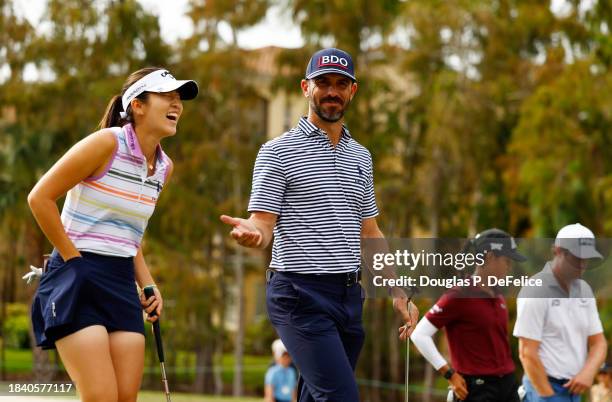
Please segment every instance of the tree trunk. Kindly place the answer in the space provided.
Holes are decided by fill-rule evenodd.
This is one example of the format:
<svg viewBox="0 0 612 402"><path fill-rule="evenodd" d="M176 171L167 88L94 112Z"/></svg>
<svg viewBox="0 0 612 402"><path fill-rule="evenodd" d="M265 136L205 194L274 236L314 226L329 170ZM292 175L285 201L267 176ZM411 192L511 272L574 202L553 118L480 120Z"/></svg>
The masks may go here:
<svg viewBox="0 0 612 402"><path fill-rule="evenodd" d="M193 387L193 392L198 393L205 393L205 372L207 368L207 365L204 348L203 348L201 343L198 343L195 349L195 365L196 369L194 382Z"/></svg>
<svg viewBox="0 0 612 402"><path fill-rule="evenodd" d="M236 278L237 298L237 326L235 338L234 368L233 397L241 397L243 394L243 371L244 339L244 284L244 270L243 251L241 247L238 247L234 259L234 266ZM236 202L238 206L235 210L239 211L241 188L239 166L238 159L236 161L234 176L234 190Z"/></svg>
<svg viewBox="0 0 612 402"><path fill-rule="evenodd" d="M25 256L26 264L22 267L24 271L31 264L41 267L43 263L44 245L44 236L37 226L31 224L30 220L26 219L20 226L18 240L16 255ZM49 352L37 347L30 320L29 335L33 358L32 374L35 381L40 383L53 381L55 375L55 366L51 361ZM35 290L34 285L27 288L27 300L32 300ZM13 280L16 276L16 272L12 272ZM31 313L31 303L27 312ZM17 262L16 260L14 266L17 267Z"/></svg>
<svg viewBox="0 0 612 402"><path fill-rule="evenodd" d="M385 308L387 311L391 311L389 322L390 322L389 341L389 358L390 378L392 383L398 384L403 382L401 375L401 365L400 352L401 354L400 343L397 333L396 328L399 328L402 324L400 317L391 308L387 306L388 304L385 299ZM393 400L397 400L399 397L399 392L394 391Z"/></svg>
<svg viewBox="0 0 612 402"><path fill-rule="evenodd" d="M225 331L224 326L226 314L225 313L225 302L227 298L227 287L224 279L226 275L221 275L219 282L220 289L219 298L222 302L220 303L218 312L219 316L219 327L215 339L215 355L222 359L224 337ZM219 360L219 365L215 364L213 368L215 395L222 396L224 386L222 374L222 364ZM225 266L226 260L226 250L223 246L223 242L219 242L220 248L220 257L219 264L221 267ZM221 237L221 234L217 233L217 236Z"/></svg>
<svg viewBox="0 0 612 402"><path fill-rule="evenodd" d="M213 357L214 345L208 344L204 345L198 344L196 351L196 375L194 383L194 393L204 393L209 394L214 392L215 385L211 370L213 366Z"/></svg>
<svg viewBox="0 0 612 402"><path fill-rule="evenodd" d="M382 342L375 339L372 343L372 379L375 383L381 381L382 377ZM372 322L372 327L374 331L382 327L381 312L382 314L380 300L376 299L372 299L370 302ZM371 389L371 402L381 402L380 388L376 383Z"/></svg>
<svg viewBox="0 0 612 402"><path fill-rule="evenodd" d="M435 240L439 234L439 217L440 213L439 198L441 177L441 173L439 169L436 169L433 175L431 197L430 226L431 238ZM433 386L433 367L428 363L424 365L424 385L423 402L430 402L432 395L431 391ZM435 159L441 162L440 150L436 148L433 153Z"/></svg>

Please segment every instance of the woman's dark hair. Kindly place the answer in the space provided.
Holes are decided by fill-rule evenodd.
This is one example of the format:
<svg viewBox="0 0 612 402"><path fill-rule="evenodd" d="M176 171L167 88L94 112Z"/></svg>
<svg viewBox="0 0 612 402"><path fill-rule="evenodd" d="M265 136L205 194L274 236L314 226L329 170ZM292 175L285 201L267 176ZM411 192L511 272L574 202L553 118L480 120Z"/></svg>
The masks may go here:
<svg viewBox="0 0 612 402"><path fill-rule="evenodd" d="M461 249L460 253L464 255L477 253L477 245L475 239L468 239ZM475 265L474 267L470 266L469 268L464 269L457 274L457 278L466 279L472 276L475 270Z"/></svg>
<svg viewBox="0 0 612 402"><path fill-rule="evenodd" d="M126 111L127 117L123 119L119 113L123 111L122 100L122 96L129 87L137 81L147 75L162 68L156 67L147 67L134 72L128 77L124 83L120 94L113 96L109 103L103 116L99 123L99 128L120 127L130 122L133 122L132 111L129 106ZM148 92L143 92L135 98L145 101L148 95Z"/></svg>

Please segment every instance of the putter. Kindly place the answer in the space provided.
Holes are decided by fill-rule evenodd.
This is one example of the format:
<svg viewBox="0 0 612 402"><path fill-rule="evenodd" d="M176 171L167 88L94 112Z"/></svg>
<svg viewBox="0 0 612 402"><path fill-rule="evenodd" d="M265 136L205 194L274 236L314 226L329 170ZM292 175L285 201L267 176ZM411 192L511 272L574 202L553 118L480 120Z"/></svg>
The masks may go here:
<svg viewBox="0 0 612 402"><path fill-rule="evenodd" d="M168 384L165 368L165 360L163 347L160 328L159 319L152 323L152 327L154 335L158 357L160 363L162 379L162 384L163 384L167 402L171 402L170 394ZM145 296L147 299L154 295L154 291L153 286L148 286L143 289ZM156 316L157 314L155 310L148 315L152 316Z"/></svg>
<svg viewBox="0 0 612 402"><path fill-rule="evenodd" d="M407 348L406 355L406 360L405 381L405 402L409 402L409 373L410 351L410 338L408 335L406 341L407 342L406 347ZM408 314L410 320L410 305L411 301L409 298L408 305ZM404 326L404 331L408 331L409 327L409 325L407 322Z"/></svg>
<svg viewBox="0 0 612 402"><path fill-rule="evenodd" d="M405 379L405 402L409 402L409 372L410 350L410 337L407 337L406 344L407 349L406 356L406 360ZM405 331L409 330L408 329L408 325L406 323L405 327Z"/></svg>

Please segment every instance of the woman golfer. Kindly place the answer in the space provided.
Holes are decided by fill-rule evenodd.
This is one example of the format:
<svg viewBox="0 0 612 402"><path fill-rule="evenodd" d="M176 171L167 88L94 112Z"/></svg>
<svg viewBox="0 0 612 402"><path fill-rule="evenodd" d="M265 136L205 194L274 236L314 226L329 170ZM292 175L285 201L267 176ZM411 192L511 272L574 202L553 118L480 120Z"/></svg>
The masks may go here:
<svg viewBox="0 0 612 402"><path fill-rule="evenodd" d="M512 358L508 337L508 313L505 300L498 288L489 286L489 277L506 278L512 265L512 260L521 262L527 259L516 251L516 241L507 233L498 229L489 229L477 235L471 243L476 253L484 254L484 264L477 267L469 282L470 286L452 288L446 292L416 326L411 338L417 348L439 373L447 379L454 396L448 400L472 402L519 402L518 387L514 374L515 367ZM436 347L432 338L440 328L445 328L451 356L452 365L448 364Z"/></svg>
<svg viewBox="0 0 612 402"><path fill-rule="evenodd" d="M145 68L130 74L120 94L112 98L100 123L101 129L78 142L42 177L29 194L28 203L40 227L54 247L32 304L32 322L38 345L45 349L56 348L83 401L136 401L143 371L145 342L142 308L161 314L163 298L157 289L149 300L139 299L135 282L141 287L154 285L141 249L142 237L161 191L172 172L172 163L160 146L160 139L174 135L183 109L182 100L192 99L199 93L195 81L177 81L166 69ZM61 217L55 200L67 194Z"/></svg>

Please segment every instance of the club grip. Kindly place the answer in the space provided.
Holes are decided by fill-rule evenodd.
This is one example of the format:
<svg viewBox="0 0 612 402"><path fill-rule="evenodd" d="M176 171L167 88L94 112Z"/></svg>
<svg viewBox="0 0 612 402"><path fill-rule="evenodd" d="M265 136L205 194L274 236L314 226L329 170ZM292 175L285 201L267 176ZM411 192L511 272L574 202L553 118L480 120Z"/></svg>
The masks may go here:
<svg viewBox="0 0 612 402"><path fill-rule="evenodd" d="M154 296L154 290L153 286L147 286L143 289L146 299L148 299L152 296ZM157 314L156 310L153 310L152 312L147 315L151 316L157 316Z"/></svg>
<svg viewBox="0 0 612 402"><path fill-rule="evenodd" d="M163 363L165 360L160 328L159 319L153 323L153 330L159 361ZM145 296L147 299L154 295L154 291L153 286L148 286L143 289ZM157 316L155 309L148 315L153 316Z"/></svg>
<svg viewBox="0 0 612 402"><path fill-rule="evenodd" d="M160 363L164 363L165 361L164 351L161 337L161 333L160 329L159 320L158 320L153 323L153 330L156 343L157 352Z"/></svg>

